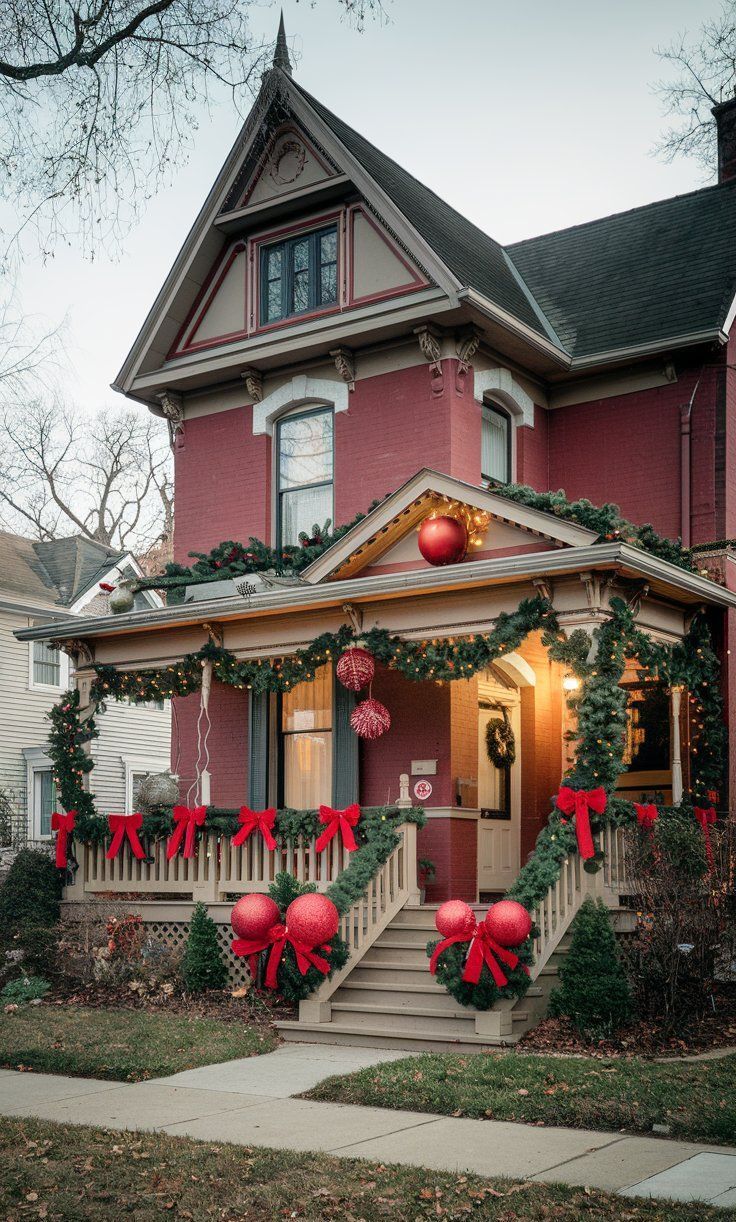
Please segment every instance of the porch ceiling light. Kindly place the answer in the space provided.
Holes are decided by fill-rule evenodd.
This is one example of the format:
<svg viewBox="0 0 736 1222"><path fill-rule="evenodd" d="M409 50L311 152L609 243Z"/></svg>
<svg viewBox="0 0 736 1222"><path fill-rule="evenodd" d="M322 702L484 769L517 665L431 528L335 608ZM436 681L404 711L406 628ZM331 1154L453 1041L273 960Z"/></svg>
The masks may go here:
<svg viewBox="0 0 736 1222"><path fill-rule="evenodd" d="M576 690L580 687L580 682L578 678L571 674L566 674L562 680L562 686L565 691L571 692Z"/></svg>

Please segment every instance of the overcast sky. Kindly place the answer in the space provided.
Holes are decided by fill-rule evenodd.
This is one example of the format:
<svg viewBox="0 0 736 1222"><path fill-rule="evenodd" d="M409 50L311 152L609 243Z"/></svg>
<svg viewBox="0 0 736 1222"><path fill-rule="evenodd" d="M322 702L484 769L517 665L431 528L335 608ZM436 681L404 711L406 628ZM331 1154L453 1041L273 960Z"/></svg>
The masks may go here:
<svg viewBox="0 0 736 1222"><path fill-rule="evenodd" d="M654 49L720 11L720 0L619 0L614 6L598 0L533 0L509 5L508 0L386 0L387 21L369 23L362 34L340 19L336 0L284 0L286 30L296 59L295 76L310 92L495 238L505 243L691 190L704 184L699 166L685 159L668 166L650 154L665 123L652 85L663 73ZM202 121L190 161L151 205L126 242L124 258L115 263L98 256L92 264L78 251L61 252L49 263L29 256L20 279L26 311L55 324L66 314L69 368L63 375L65 397L88 410L123 399L108 389L241 124L227 103ZM278 6L254 5L253 26L259 36L276 36Z"/></svg>

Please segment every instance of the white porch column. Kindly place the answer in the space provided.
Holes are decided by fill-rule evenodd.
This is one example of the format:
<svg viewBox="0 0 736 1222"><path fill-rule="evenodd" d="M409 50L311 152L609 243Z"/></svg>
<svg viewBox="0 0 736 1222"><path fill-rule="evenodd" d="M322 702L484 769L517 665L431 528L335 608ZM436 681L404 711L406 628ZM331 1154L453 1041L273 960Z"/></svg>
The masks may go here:
<svg viewBox="0 0 736 1222"><path fill-rule="evenodd" d="M683 688L675 685L671 690L672 747L672 798L674 806L680 803L683 795L683 779L681 755L680 716L681 699Z"/></svg>

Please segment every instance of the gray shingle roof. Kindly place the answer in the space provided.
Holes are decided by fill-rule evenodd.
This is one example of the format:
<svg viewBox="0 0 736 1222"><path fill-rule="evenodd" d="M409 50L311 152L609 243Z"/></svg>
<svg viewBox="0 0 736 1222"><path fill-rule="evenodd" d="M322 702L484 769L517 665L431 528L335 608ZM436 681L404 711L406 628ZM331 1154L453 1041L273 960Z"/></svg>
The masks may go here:
<svg viewBox="0 0 736 1222"><path fill-rule="evenodd" d="M94 585L127 554L77 536L51 541L38 541L0 531L0 591L68 607Z"/></svg>

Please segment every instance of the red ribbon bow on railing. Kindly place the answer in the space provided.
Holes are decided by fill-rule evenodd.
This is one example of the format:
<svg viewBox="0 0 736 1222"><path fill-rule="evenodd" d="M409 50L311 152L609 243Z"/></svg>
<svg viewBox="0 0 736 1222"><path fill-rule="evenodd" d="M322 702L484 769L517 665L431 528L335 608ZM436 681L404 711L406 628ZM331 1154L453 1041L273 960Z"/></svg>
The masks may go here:
<svg viewBox="0 0 736 1222"><path fill-rule="evenodd" d="M264 939L234 939L231 944L233 953L241 957L248 957L251 976L255 981L258 954L270 948L264 984L267 989L276 990L278 986L278 970L283 953L287 943L293 947L298 968L301 974L305 975L309 967L313 966L325 976L329 971L331 966L328 960L316 954L315 949L294 939L285 925L278 923L270 928ZM319 948L329 955L329 945Z"/></svg>
<svg viewBox="0 0 736 1222"><path fill-rule="evenodd" d="M57 832L55 847L55 863L57 868L63 869L67 867L68 840L75 828L76 810L71 810L64 814L57 812L52 813L51 820L51 830Z"/></svg>
<svg viewBox="0 0 736 1222"><path fill-rule="evenodd" d="M594 856L595 852L590 822L590 810L602 815L606 807L606 791L601 787L589 791L573 789L563 785L559 790L556 800L558 808L566 815L574 815L576 836L579 854L584 860Z"/></svg>
<svg viewBox="0 0 736 1222"><path fill-rule="evenodd" d="M315 848L317 852L321 852L340 829L343 847L348 852L356 851L357 846L352 830L357 824L360 818L360 808L358 804L353 804L343 810L337 810L321 805L319 809L319 819L321 823L326 825L325 831L316 839Z"/></svg>
<svg viewBox="0 0 736 1222"><path fill-rule="evenodd" d="M462 976L462 980L476 985L480 979L483 963L487 965L497 986L502 987L508 983L507 978L498 963L497 958L513 969L519 964L518 956L506 948L499 945L489 934L484 922L479 922L471 932L466 932L450 936L441 941L433 951L429 964L429 969L432 974L436 974L438 960L443 951L454 944L471 941Z"/></svg>
<svg viewBox="0 0 736 1222"><path fill-rule="evenodd" d="M234 847L244 844L257 827L260 831L268 850L273 852L276 848L276 841L272 834L276 816L276 808L268 808L262 811L254 811L246 806L241 806L239 814L239 820L241 827L233 837L231 842Z"/></svg>
<svg viewBox="0 0 736 1222"><path fill-rule="evenodd" d="M206 815L206 806L191 808L181 806L175 806L172 813L176 826L168 841L167 848L167 859L173 858L178 852L183 840L184 844L183 858L190 858L194 856L196 843L196 828L204 826Z"/></svg>
<svg viewBox="0 0 736 1222"><path fill-rule="evenodd" d="M710 834L710 825L715 824L717 817L714 807L702 808L695 806L694 811L695 817L702 829L705 841L706 856L708 865L709 872L712 872L714 864L713 852Z"/></svg>
<svg viewBox="0 0 736 1222"><path fill-rule="evenodd" d="M654 804L643 804L633 803L638 825L643 829L651 832L658 817L658 807Z"/></svg>
<svg viewBox="0 0 736 1222"><path fill-rule="evenodd" d="M123 814L108 814L108 823L112 838L110 845L106 853L106 859L111 860L117 856L121 849L126 837L134 857L140 860L145 859L146 854L143 849L138 834L143 824L143 816L139 811L129 815Z"/></svg>

